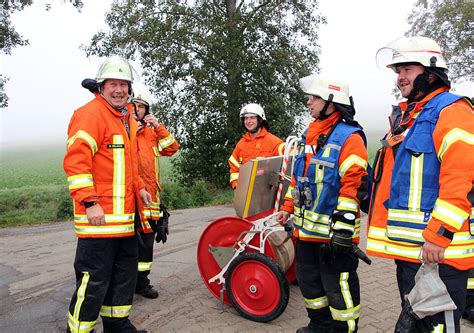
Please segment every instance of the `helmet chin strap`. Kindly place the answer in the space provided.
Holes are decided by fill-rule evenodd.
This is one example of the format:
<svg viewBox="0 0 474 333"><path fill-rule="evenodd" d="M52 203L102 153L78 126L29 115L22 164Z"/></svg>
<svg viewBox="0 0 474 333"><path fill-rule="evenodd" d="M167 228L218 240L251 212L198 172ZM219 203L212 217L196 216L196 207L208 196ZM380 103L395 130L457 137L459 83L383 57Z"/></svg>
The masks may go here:
<svg viewBox="0 0 474 333"><path fill-rule="evenodd" d="M326 101L324 106L319 115L318 119L323 120L329 117L328 116L326 113L329 106L333 99L334 95L332 94L330 94L327 101Z"/></svg>
<svg viewBox="0 0 474 333"><path fill-rule="evenodd" d="M423 73L418 75L415 79L413 83L413 87L408 97L407 96L408 103L412 102L416 100L417 100L417 95L419 95L419 93L422 93L422 97L428 91L430 87L429 78L429 73L425 70Z"/></svg>

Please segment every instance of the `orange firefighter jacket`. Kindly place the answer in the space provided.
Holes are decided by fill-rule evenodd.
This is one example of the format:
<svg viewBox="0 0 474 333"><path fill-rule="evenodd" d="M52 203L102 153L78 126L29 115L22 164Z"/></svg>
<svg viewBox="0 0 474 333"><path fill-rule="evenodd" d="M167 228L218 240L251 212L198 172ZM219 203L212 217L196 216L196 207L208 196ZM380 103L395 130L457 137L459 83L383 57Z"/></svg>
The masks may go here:
<svg viewBox="0 0 474 333"><path fill-rule="evenodd" d="M360 201L366 194L366 184L363 184L365 176L367 176L368 155L364 140L356 131L348 137L341 149L338 163L338 167L340 178L340 186L338 198L337 210L352 210L357 213L356 223L353 238L353 242L358 243L360 235ZM317 139L322 134L326 135L331 131L332 127L340 121L341 115L338 111L322 121L318 119L311 122L308 128L306 139L306 145L305 174L317 145ZM290 213L294 213L294 200L291 194L291 190L296 186L296 180L293 175L290 185L284 199L284 203L280 209ZM306 241L321 242L329 242L329 238L324 238L313 236L295 228L294 236ZM318 200L316 197L312 200Z"/></svg>
<svg viewBox="0 0 474 333"><path fill-rule="evenodd" d="M160 182L160 156L171 156L175 154L179 148L179 144L174 137L162 124L154 128L144 127L139 130L137 134L138 148L138 167L139 173L145 184L146 190L152 195L152 204L148 207L142 207L142 203L139 203L146 225L148 219L157 220L162 216L160 209L160 193L162 189Z"/></svg>
<svg viewBox="0 0 474 333"><path fill-rule="evenodd" d="M138 166L136 160L137 149L135 136L137 129L137 123L130 115L133 106L128 105L128 112L124 117L120 112L109 105L101 95L97 94L94 99L74 112L69 124L68 133L67 148L63 164L74 206L74 219L76 235L80 238L93 238L126 237L134 235L134 217L139 189L144 188L144 183L138 178ZM104 211L106 225L95 226L88 223L84 201L98 201ZM126 120L130 127L130 138L124 124Z"/></svg>
<svg viewBox="0 0 474 333"><path fill-rule="evenodd" d="M239 175L240 166L244 164L253 158L260 157L267 157L283 155L285 144L281 139L269 132L262 126L260 133L253 139L248 132L240 139L233 151L231 156L228 161L230 169L230 184L234 190L237 186Z"/></svg>
<svg viewBox="0 0 474 333"><path fill-rule="evenodd" d="M431 216L422 234L423 238L445 249L445 260L441 263L450 265L461 270L466 270L474 267L474 214L472 207L474 195L474 116L472 105L463 98L442 109L432 135L435 151L440 163L439 180L439 193ZM392 176L394 165L394 152L392 146L382 147L380 158L374 167L374 177L380 176L380 181L374 183L368 219L369 223L367 245L367 253L374 256L397 259L412 262L420 262L418 258L420 254L421 246L401 241L396 241L389 238L387 228L388 210L386 205L389 199ZM449 89L441 88L429 94L423 100L409 104L412 109L409 113L405 125L407 129L404 134L408 132L417 116L422 112L425 104L435 96ZM418 187L417 192L410 190L413 195L421 194L422 180L412 177L410 182L415 185L421 183ZM455 234L452 240L439 234L440 226ZM408 104L405 102L400 104L403 114L407 113ZM388 134L388 143L393 138ZM405 138L402 133L401 139Z"/></svg>

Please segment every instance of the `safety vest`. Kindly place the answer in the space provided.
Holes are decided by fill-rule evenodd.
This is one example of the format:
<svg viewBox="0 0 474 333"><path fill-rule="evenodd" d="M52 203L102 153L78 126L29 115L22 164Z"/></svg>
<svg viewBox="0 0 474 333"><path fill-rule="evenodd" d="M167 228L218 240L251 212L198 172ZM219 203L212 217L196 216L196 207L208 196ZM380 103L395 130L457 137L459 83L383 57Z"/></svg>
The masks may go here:
<svg viewBox="0 0 474 333"><path fill-rule="evenodd" d="M347 124L343 122L339 122L329 136L324 146L316 152L315 146L306 144L306 131L302 137L300 150L295 160L294 171L293 175L296 181L295 190L304 193L309 189L311 193L311 198L310 202L303 200L300 202L295 201L294 214L294 224L300 233L307 235L311 238L325 240L329 239L330 226L329 219L338 204L338 198L340 187L340 172L338 163L341 150L348 137L355 132L359 132L366 143L365 134L358 128ZM358 238L360 229L360 220L357 218L353 238ZM305 160L309 154L313 153L308 167L305 173Z"/></svg>
<svg viewBox="0 0 474 333"><path fill-rule="evenodd" d="M432 212L439 193L439 181L440 165L434 145L432 135L441 110L445 107L457 101L463 97L445 92L436 96L428 102L408 132L397 153L394 164L394 170L398 171L393 173L390 191L390 197L388 205L387 235L389 239L419 245L425 243L422 233L431 217ZM460 226L464 223L465 219L460 217Z"/></svg>
<svg viewBox="0 0 474 333"><path fill-rule="evenodd" d="M437 154L434 144L433 135L441 110L460 100L462 97L445 92L437 95L428 101L416 118L397 152L392 168L388 165L389 170L393 170L390 185L390 197L384 204L387 209L387 219L385 224L382 216L371 216L367 242L367 253L372 255L409 261L418 262L422 243L424 242L422 235L432 217L454 226L459 231L452 233L452 239L445 250L445 263L460 269L472 268L474 255L473 248L474 236L472 206L470 218L462 211L450 204L438 199L439 193L440 163L437 156L443 153L450 144L449 140L443 141Z"/></svg>

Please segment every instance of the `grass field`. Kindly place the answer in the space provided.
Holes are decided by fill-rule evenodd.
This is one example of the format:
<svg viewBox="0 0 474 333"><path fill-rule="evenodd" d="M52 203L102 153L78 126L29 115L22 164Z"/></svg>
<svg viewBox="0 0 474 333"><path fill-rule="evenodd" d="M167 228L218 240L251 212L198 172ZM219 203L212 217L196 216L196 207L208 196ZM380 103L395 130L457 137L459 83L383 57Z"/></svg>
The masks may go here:
<svg viewBox="0 0 474 333"><path fill-rule="evenodd" d="M69 220L72 216L72 202L67 189L66 177L63 171L62 162L65 151L65 146L61 145L52 146L48 145L39 147L12 147L2 148L0 158L0 227L27 224L31 224ZM199 182L190 188L185 188L174 181L173 172L170 158L161 158L161 174L164 191L161 196L169 209L178 209L222 204L232 202L233 192L229 189L217 189L207 184ZM372 164L376 151L380 146L377 135L368 135L369 145L369 160Z"/></svg>

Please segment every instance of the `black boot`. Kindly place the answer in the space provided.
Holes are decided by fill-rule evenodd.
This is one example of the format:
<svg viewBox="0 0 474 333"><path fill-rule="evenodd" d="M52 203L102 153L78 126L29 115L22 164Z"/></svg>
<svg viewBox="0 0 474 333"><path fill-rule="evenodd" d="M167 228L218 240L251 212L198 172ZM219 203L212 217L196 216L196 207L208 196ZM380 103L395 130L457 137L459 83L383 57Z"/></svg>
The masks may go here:
<svg viewBox="0 0 474 333"><path fill-rule="evenodd" d="M128 317L126 318L112 318L102 317L103 326L104 330L104 333L147 333L147 331L145 330L138 330L130 321Z"/></svg>
<svg viewBox="0 0 474 333"><path fill-rule="evenodd" d="M147 298L153 299L158 298L159 294L151 285L148 285L144 288L139 290L135 290L135 294L139 294Z"/></svg>
<svg viewBox="0 0 474 333"><path fill-rule="evenodd" d="M462 316L465 319L472 323L474 323L474 308L467 310L465 310Z"/></svg>
<svg viewBox="0 0 474 333"><path fill-rule="evenodd" d="M297 333L315 333L316 331L312 324L310 322L308 325L297 329L296 332Z"/></svg>

